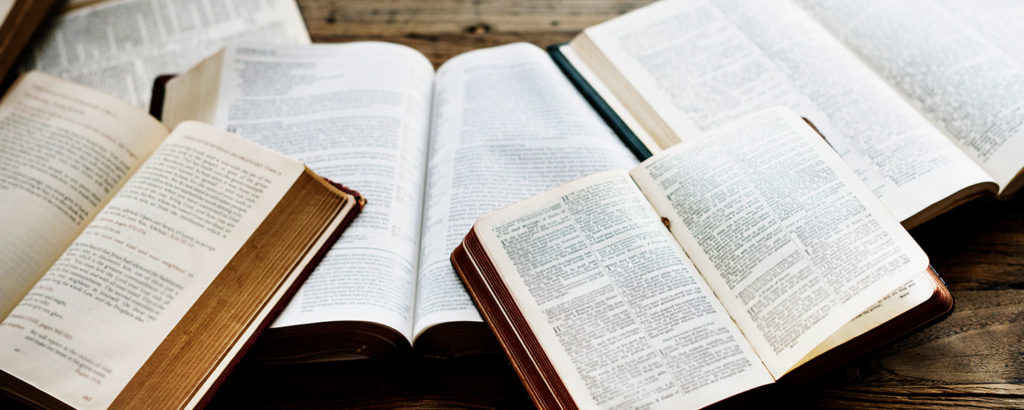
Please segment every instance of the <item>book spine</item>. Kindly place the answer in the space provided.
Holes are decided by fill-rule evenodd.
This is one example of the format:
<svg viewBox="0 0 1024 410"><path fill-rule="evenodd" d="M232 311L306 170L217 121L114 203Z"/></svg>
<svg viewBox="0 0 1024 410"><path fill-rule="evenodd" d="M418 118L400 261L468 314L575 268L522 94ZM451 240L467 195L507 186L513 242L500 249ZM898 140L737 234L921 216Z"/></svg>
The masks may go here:
<svg viewBox="0 0 1024 410"><path fill-rule="evenodd" d="M149 110L150 115L157 119L162 121L162 116L167 84L170 80L177 76L177 74L165 74L155 77L152 89Z"/></svg>
<svg viewBox="0 0 1024 410"><path fill-rule="evenodd" d="M568 43L562 43L549 46L547 51L556 65L579 92L638 159L642 161L652 156L651 152L641 141L630 128L577 70L561 51L560 47Z"/></svg>

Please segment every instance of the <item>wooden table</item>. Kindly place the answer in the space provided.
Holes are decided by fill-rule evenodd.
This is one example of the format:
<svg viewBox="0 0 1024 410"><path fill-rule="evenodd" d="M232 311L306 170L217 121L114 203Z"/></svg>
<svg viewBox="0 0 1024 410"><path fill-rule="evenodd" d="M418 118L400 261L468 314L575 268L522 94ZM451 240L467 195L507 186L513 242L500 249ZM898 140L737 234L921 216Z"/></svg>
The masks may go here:
<svg viewBox="0 0 1024 410"><path fill-rule="evenodd" d="M959 406L1024 407L1024 211L1024 199L1006 202L976 201L911 231L921 244L957 299L953 314L806 384L769 386L737 397L719 405L739 407L768 404L840 407L888 406ZM348 1L304 0L298 1L314 42L377 40L401 43L417 48L436 65L461 52L523 40L542 46L569 40L580 30L638 7L648 1L554 0L432 0ZM511 408L530 407L530 402L507 361L501 356L465 362L380 363L361 362L265 369L243 366L234 373L214 401L213 406L290 407L434 407ZM304 382L294 382L300 373ZM308 383L311 373L317 381Z"/></svg>

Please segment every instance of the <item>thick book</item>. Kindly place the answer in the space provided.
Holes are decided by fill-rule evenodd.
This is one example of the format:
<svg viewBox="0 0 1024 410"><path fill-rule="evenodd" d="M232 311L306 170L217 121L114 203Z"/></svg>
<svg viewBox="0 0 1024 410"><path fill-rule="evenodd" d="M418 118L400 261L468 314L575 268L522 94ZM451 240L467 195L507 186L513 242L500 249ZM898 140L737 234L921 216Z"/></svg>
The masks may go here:
<svg viewBox="0 0 1024 410"><path fill-rule="evenodd" d="M293 363L407 356L446 358L503 354L447 259L473 221L490 211L584 175L613 168L632 168L638 161L569 82L540 47L521 43L469 52L453 58L436 70L422 54L408 47L380 42L360 42L344 44L288 45L243 45L230 47L166 82L163 92L158 86L151 109L170 125L186 120L205 121L300 160L325 177L348 181L372 199L361 216L331 250L293 300L244 359L252 363Z"/></svg>
<svg viewBox="0 0 1024 410"><path fill-rule="evenodd" d="M240 357L280 311L365 203L358 193L319 177L303 164L207 124L185 121L171 130L141 110L104 93L37 71L22 75L0 103L0 211L4 216L4 228L0 233L0 259L4 284L0 290L0 391L32 405L47 407L104 408L194 407L205 403Z"/></svg>
<svg viewBox="0 0 1024 410"><path fill-rule="evenodd" d="M1022 4L970 4L954 2L823 2L808 0L761 2L663 0L585 30L568 43L549 47L553 59L629 146L643 158L766 105L785 105L812 121L848 164L907 228L916 226L981 195L1004 199L1016 193L1024 182L1024 54L1014 29Z"/></svg>
<svg viewBox="0 0 1024 410"><path fill-rule="evenodd" d="M756 387L840 363L951 310L953 298L929 268L926 255L878 198L805 121L787 109L770 107L660 152L630 171L609 171L584 177L479 218L450 259L539 408L700 408Z"/></svg>

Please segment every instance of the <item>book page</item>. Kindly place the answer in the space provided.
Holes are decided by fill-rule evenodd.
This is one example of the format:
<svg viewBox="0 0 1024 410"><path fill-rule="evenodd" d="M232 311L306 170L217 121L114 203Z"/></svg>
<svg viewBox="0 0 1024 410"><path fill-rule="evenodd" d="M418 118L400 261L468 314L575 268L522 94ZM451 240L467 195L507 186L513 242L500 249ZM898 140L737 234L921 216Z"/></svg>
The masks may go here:
<svg viewBox="0 0 1024 410"><path fill-rule="evenodd" d="M916 243L834 151L798 117L788 110L778 108L761 111L692 141L685 142L644 162L631 174L659 213L670 221L673 233L776 379L839 328L927 267L927 257Z"/></svg>
<svg viewBox="0 0 1024 410"><path fill-rule="evenodd" d="M932 296L935 290L931 272L927 271L919 274L865 310L818 345L799 362L794 367L799 366L808 361L865 333L922 304Z"/></svg>
<svg viewBox="0 0 1024 410"><path fill-rule="evenodd" d="M462 54L448 61L438 72L435 88L429 164L421 243L420 264L417 285L415 335L431 325L446 321L481 321L480 316L450 263L450 255L476 219L491 211L578 177L602 170L633 167L636 163L634 157L558 69L543 50L524 42Z"/></svg>
<svg viewBox="0 0 1024 410"><path fill-rule="evenodd" d="M0 23L4 22L13 7L15 3L15 0L0 0Z"/></svg>
<svg viewBox="0 0 1024 410"><path fill-rule="evenodd" d="M430 110L434 70L428 60L415 50L395 44L363 42L304 46L242 46L225 49L222 59L215 111L208 120L250 140L299 159L323 177L349 185L368 199L365 207L276 320L273 327L332 321L356 320L383 323L412 339L413 309Z"/></svg>
<svg viewBox="0 0 1024 410"><path fill-rule="evenodd" d="M1003 52L1019 63L1024 61L1024 43L1018 40L1024 37L1024 25L1019 24L1024 18L1024 8L1017 0L977 0L970 2L965 2L954 0L935 0L936 4L972 30L976 34L985 38L990 44L999 48Z"/></svg>
<svg viewBox="0 0 1024 410"><path fill-rule="evenodd" d="M586 30L586 35L683 141L696 135L693 130L708 130L768 105L784 105L811 120L829 142L899 220L905 220L965 188L992 180L985 172L968 158L897 92L799 8L786 2L675 0L657 3Z"/></svg>
<svg viewBox="0 0 1024 410"><path fill-rule="evenodd" d="M184 123L173 132L80 235L0 325L0 369L77 408L104 408L109 406L151 354L265 218L305 169L302 164L204 124Z"/></svg>
<svg viewBox="0 0 1024 410"><path fill-rule="evenodd" d="M0 266L4 267L0 279L0 318L4 317L56 259L166 135L168 131L157 121L144 112L118 99L40 72L31 72L22 76L0 103L0 214L4 215L4 223L0 233Z"/></svg>
<svg viewBox="0 0 1024 410"><path fill-rule="evenodd" d="M585 177L482 218L475 229L495 266L561 379L580 408L698 408L751 388L772 382L770 375L642 194L624 171L611 171Z"/></svg>
<svg viewBox="0 0 1024 410"><path fill-rule="evenodd" d="M115 0L81 7L60 16L36 44L26 68L45 71L118 96L137 106L145 107L149 104L153 80L158 75L182 72L224 46L241 41L262 41L274 43L309 43L310 39L295 0L219 1L215 0L175 1L151 0Z"/></svg>
<svg viewBox="0 0 1024 410"><path fill-rule="evenodd" d="M994 177L1002 188L1024 167L1024 60L1020 58L1020 20L1008 20L1014 15L1024 15L1020 3L997 9L992 6L977 8L968 4L950 6L927 0L897 2L877 1L851 3L839 1L801 2L810 12L905 96L934 123L940 127L972 158ZM1009 24L1001 33L997 26L980 33L964 21L977 20L996 26L1000 20Z"/></svg>

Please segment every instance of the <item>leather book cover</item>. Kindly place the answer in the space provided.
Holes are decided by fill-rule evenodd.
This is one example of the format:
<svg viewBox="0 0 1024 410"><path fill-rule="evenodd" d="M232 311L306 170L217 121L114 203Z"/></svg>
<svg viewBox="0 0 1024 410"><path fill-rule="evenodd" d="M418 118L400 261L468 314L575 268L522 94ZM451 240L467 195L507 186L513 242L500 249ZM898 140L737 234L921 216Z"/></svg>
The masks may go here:
<svg viewBox="0 0 1024 410"><path fill-rule="evenodd" d="M0 79L0 95L5 92L17 77L17 70L13 70L23 57L30 41L37 37L40 30L58 11L64 5L64 0L16 0L14 4L0 26Z"/></svg>

